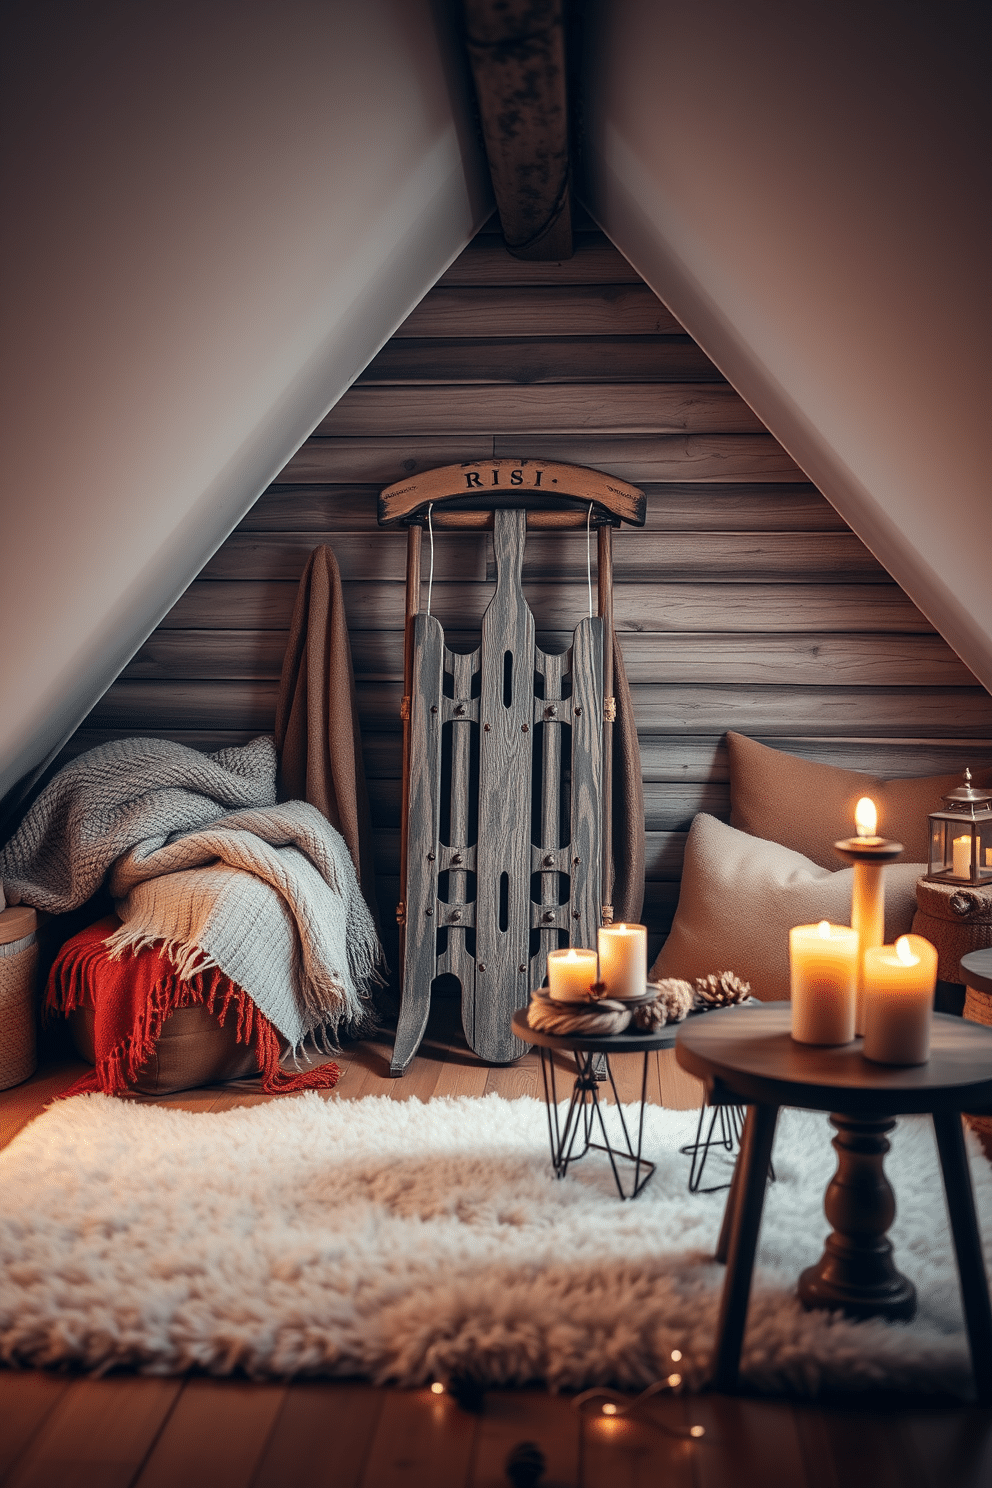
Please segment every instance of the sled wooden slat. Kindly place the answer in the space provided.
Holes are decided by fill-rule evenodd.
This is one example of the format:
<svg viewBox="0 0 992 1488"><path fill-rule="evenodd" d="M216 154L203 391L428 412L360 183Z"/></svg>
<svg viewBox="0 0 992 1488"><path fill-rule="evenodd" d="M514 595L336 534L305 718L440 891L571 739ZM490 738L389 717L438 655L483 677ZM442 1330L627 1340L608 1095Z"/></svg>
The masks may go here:
<svg viewBox="0 0 992 1488"><path fill-rule="evenodd" d="M543 678L543 697L536 698L534 708L535 728L541 732L541 814L539 839L532 857L540 873L540 902L532 907L532 920L539 932L538 948L533 967L533 986L540 986L546 976L548 951L559 948L558 924L545 918L559 899L560 872L564 869L559 848L567 836L562 823L562 785L563 727L570 722L571 699L563 697L563 684L567 675L570 683L572 648L562 655L547 655L537 652L536 673Z"/></svg>
<svg viewBox="0 0 992 1488"><path fill-rule="evenodd" d="M527 523L523 511L501 511L496 513L495 545L498 586L483 618L481 658L478 878L476 940L476 994L472 1029L465 1032L470 1045L481 1057L495 1063L507 1063L525 1050L509 1029L513 1012L529 999L529 970L533 682L535 658L535 625L520 588Z"/></svg>
<svg viewBox="0 0 992 1488"><path fill-rule="evenodd" d="M453 697L451 704L450 823L447 853L442 852L442 861L448 865L448 891L442 921L447 928L447 950L438 957L437 970L455 975L461 984L463 1028L473 1025L476 991L475 960L466 943L466 935L474 928L476 908L474 898L468 893L470 872L474 873L477 863L476 845L471 841L470 791L473 732L478 730L478 707L472 704L473 678L479 668L479 651L465 655L446 651L446 669L452 673Z"/></svg>

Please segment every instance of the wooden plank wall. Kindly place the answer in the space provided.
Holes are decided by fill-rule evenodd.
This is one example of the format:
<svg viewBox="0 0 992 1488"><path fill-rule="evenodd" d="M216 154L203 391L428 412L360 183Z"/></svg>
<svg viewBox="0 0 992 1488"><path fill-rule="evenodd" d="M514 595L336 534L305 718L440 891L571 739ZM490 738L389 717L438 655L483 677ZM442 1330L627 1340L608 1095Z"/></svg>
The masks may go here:
<svg viewBox="0 0 992 1488"><path fill-rule="evenodd" d="M616 533L616 611L641 734L649 835L646 915L655 949L675 909L686 832L695 811L730 812L723 732L732 728L815 759L891 774L921 774L992 760L992 701L617 251L587 223L571 262L530 264L509 257L493 224L479 234L264 494L88 718L67 752L113 736L151 732L211 749L271 730L277 683L298 576L313 545L332 544L344 578L375 828L380 902L387 925L397 896L404 554L405 536L376 528L376 498L381 485L435 465L493 455L540 456L600 467L647 488L647 528ZM543 647L561 647L587 606L585 537L543 533L529 538L524 578ZM477 628L494 580L490 538L448 533L437 537L432 607L456 645Z"/></svg>

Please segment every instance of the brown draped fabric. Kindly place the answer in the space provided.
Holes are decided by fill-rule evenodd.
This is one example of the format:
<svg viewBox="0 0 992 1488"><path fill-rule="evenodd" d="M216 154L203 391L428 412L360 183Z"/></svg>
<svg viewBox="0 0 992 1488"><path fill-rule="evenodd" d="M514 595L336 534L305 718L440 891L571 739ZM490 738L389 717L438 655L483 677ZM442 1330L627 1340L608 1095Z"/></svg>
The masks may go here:
<svg viewBox="0 0 992 1488"><path fill-rule="evenodd" d="M639 923L643 909L645 878L645 815L640 753L631 695L619 642L614 634L613 657L613 688L617 710L613 733L613 802L612 839L614 870L613 899L614 923Z"/></svg>
<svg viewBox="0 0 992 1488"><path fill-rule="evenodd" d="M324 545L312 551L301 579L282 670L276 714L275 737L280 759L282 799L302 799L316 806L342 835L349 849L364 896L378 921L369 806L360 736L352 661L339 569L331 547Z"/></svg>

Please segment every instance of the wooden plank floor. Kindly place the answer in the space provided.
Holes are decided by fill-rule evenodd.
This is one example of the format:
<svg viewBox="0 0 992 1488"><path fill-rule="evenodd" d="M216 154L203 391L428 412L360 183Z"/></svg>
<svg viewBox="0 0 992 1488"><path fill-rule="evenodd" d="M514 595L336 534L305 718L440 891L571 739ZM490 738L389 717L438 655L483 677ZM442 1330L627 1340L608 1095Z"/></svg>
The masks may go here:
<svg viewBox="0 0 992 1488"><path fill-rule="evenodd" d="M7 1488L312 1488L495 1488L508 1483L504 1465L511 1450L524 1440L536 1443L545 1458L545 1488L842 1488L988 1488L992 1481L992 1411L913 1398L816 1407L787 1401L711 1395L656 1399L628 1420L576 1411L569 1398L531 1389L487 1391L478 1411L466 1412L447 1394L374 1387L358 1381L275 1384L208 1378L146 1379L119 1373L101 1381L77 1375L0 1369L0 1484ZM496 1093L509 1097L538 1093L538 1066L534 1054L507 1068L486 1068L471 1055L459 1033L455 1004L440 1002L421 1050L402 1081L388 1078L389 1035L351 1046L340 1060L343 1077L328 1099L358 1099L373 1093L399 1100ZM6 1144L84 1069L66 1056L48 1058L31 1081L0 1095L0 1143ZM686 1109L699 1103L699 1086L679 1070L670 1052L657 1057L649 1074L652 1100ZM160 1098L163 1103L201 1112L272 1100L245 1083ZM616 1070L622 1099L639 1093L639 1068ZM701 1424L707 1434L697 1442L674 1434Z"/></svg>

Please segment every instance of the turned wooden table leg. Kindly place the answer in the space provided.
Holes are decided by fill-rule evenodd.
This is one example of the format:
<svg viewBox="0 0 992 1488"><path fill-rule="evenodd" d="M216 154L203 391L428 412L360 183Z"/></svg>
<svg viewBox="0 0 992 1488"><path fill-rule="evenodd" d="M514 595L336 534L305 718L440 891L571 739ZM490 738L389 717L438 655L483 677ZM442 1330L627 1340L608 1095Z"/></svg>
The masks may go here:
<svg viewBox="0 0 992 1488"><path fill-rule="evenodd" d="M825 1193L824 1210L833 1228L819 1262L802 1273L798 1289L800 1299L807 1308L837 1308L855 1317L882 1316L891 1319L911 1319L916 1309L916 1293L912 1283L894 1268L892 1245L885 1235L895 1215L895 1197L883 1170L884 1154L890 1149L887 1135L897 1123L890 1117L858 1117L835 1113L829 1117L838 1134L832 1142L838 1156L838 1168Z"/></svg>
<svg viewBox="0 0 992 1488"><path fill-rule="evenodd" d="M992 1404L992 1318L987 1277L960 1115L955 1112L933 1114L947 1203L957 1260L965 1321L968 1334L977 1394L980 1404Z"/></svg>
<svg viewBox="0 0 992 1488"><path fill-rule="evenodd" d="M725 1264L728 1258L731 1235L740 1195L740 1177L742 1166L740 1154L735 1162L721 1226L715 1258L718 1262Z"/></svg>
<svg viewBox="0 0 992 1488"><path fill-rule="evenodd" d="M737 1166L740 1171L738 1194L734 1201L726 1276L722 1295L711 1385L718 1390L727 1391L735 1388L738 1380L739 1362L750 1292L752 1274L778 1112L778 1106L753 1105L748 1107Z"/></svg>

